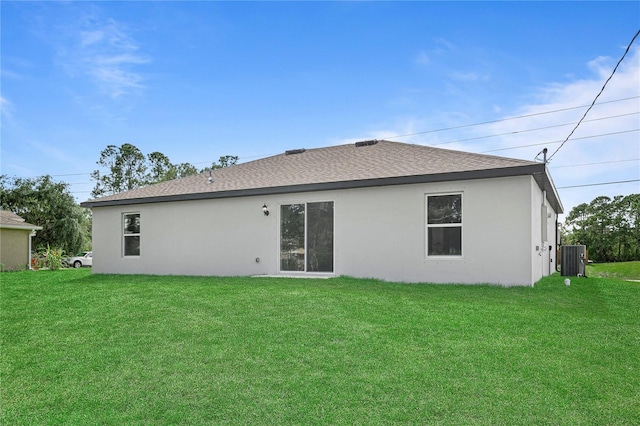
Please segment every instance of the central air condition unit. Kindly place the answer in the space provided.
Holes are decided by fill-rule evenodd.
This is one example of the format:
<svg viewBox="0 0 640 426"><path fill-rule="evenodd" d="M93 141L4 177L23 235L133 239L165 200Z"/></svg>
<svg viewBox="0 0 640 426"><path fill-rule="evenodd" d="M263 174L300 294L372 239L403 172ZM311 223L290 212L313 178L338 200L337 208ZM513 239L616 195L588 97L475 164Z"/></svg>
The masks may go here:
<svg viewBox="0 0 640 426"><path fill-rule="evenodd" d="M587 252L585 245L566 245L561 247L561 276L586 276Z"/></svg>

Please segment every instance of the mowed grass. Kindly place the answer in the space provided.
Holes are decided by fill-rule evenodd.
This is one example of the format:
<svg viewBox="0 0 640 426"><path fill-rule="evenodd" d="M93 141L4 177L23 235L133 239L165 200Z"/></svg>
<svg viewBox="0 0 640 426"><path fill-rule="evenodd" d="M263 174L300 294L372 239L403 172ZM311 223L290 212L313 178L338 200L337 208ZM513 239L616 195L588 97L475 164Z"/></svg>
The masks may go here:
<svg viewBox="0 0 640 426"><path fill-rule="evenodd" d="M507 424L620 425L639 424L640 414L640 284L612 279L573 279L567 288L561 276L548 277L532 288L403 284L345 278L326 279L167 277L92 275L89 269L7 273L0 275L1 355L1 423L9 425L129 425L249 425Z"/></svg>
<svg viewBox="0 0 640 426"><path fill-rule="evenodd" d="M587 266L587 276L592 277L601 277L612 278L629 279L640 280L640 261L631 261L629 262L601 263L594 263Z"/></svg>

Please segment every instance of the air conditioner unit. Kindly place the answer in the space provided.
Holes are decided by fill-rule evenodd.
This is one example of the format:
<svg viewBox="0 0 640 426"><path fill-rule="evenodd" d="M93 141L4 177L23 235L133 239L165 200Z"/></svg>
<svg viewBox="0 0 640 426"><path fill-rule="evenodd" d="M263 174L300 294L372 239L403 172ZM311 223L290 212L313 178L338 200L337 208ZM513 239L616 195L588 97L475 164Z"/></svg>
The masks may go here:
<svg viewBox="0 0 640 426"><path fill-rule="evenodd" d="M587 252L586 245L565 245L561 247L561 276L586 276Z"/></svg>

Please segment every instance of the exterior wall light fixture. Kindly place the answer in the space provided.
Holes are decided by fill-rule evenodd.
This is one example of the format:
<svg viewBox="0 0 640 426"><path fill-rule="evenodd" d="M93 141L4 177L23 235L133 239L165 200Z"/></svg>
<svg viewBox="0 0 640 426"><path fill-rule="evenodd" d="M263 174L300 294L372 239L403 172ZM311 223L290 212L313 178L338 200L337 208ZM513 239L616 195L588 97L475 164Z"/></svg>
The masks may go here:
<svg viewBox="0 0 640 426"><path fill-rule="evenodd" d="M269 211L267 206L266 203L265 203L262 208L262 210L265 216L268 216L269 215Z"/></svg>

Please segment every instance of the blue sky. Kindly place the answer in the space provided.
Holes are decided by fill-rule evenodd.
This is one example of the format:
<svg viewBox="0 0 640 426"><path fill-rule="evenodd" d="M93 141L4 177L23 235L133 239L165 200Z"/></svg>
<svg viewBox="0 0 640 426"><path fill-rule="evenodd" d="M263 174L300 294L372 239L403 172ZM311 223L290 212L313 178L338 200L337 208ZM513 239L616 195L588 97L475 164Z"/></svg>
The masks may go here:
<svg viewBox="0 0 640 426"><path fill-rule="evenodd" d="M377 138L532 160L546 146L552 154L586 111L640 26L639 2L124 2L1 2L1 174L30 177L48 174L69 184L78 201L88 200L93 184L88 173L96 169L100 151L110 144L132 143L146 154L158 150L175 162L189 162L203 168L223 155L238 155L242 163L297 148L315 148ZM566 210L600 195L624 195L640 191L640 42L638 38L595 105L569 141L554 155L549 167ZM636 179L631 183L571 188L565 187Z"/></svg>

